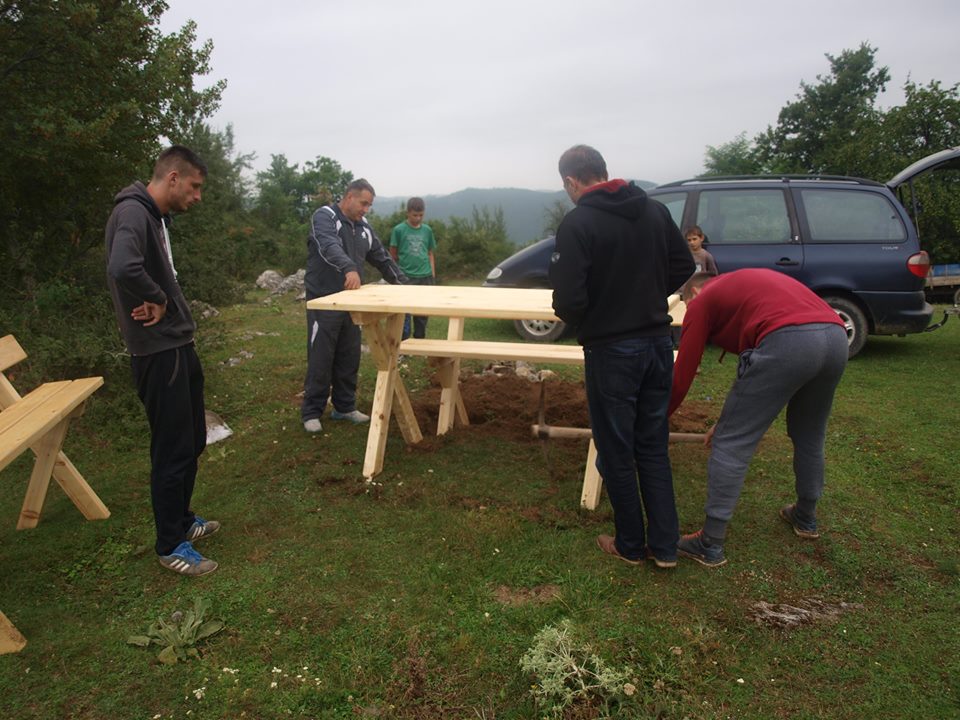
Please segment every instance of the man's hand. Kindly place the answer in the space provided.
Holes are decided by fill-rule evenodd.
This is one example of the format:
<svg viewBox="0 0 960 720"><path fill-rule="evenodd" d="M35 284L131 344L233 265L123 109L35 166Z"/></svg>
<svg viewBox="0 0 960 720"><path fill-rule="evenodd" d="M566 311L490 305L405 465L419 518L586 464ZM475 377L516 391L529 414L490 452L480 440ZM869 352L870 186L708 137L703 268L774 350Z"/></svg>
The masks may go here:
<svg viewBox="0 0 960 720"><path fill-rule="evenodd" d="M712 444L712 438L714 434L716 429L716 425L712 425L709 429L705 435L703 443L706 447L710 448Z"/></svg>
<svg viewBox="0 0 960 720"><path fill-rule="evenodd" d="M159 323L164 316L166 311L166 303L161 304L157 304L145 301L142 305L133 309L130 316L136 321L143 322L145 327L149 327Z"/></svg>
<svg viewBox="0 0 960 720"><path fill-rule="evenodd" d="M345 274L344 290L354 290L361 287L361 280L358 272L354 271L350 271Z"/></svg>

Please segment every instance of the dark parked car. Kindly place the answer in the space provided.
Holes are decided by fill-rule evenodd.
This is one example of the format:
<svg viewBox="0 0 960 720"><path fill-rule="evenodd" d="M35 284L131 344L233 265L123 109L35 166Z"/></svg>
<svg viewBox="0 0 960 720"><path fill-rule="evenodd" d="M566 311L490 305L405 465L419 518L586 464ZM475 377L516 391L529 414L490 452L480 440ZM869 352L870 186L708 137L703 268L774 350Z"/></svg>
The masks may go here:
<svg viewBox="0 0 960 720"><path fill-rule="evenodd" d="M898 196L919 174L939 168L960 168L960 148L953 148L920 160L886 183L844 176L760 176L714 177L670 183L646 191L666 206L680 228L699 225L709 241L705 248L714 256L721 273L747 267L766 267L789 274L818 293L843 319L847 329L851 357L859 352L869 334L900 335L924 331L934 311L924 298L924 284L930 265L928 254L921 250L916 228ZM549 287L547 269L556 241L550 236L507 258L488 274L485 287ZM564 333L563 323L516 322L518 333L529 340L552 341Z"/></svg>

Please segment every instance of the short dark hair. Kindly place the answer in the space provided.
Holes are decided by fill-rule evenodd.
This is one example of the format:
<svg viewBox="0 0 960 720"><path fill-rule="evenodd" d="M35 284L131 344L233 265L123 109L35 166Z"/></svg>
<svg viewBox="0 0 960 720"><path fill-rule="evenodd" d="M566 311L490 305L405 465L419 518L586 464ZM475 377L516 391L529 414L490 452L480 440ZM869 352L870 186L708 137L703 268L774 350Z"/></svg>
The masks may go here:
<svg viewBox="0 0 960 720"><path fill-rule="evenodd" d="M366 179L360 178L350 182L345 189L344 196L351 193L358 193L364 191L368 192L375 197L376 195L375 191L371 184Z"/></svg>
<svg viewBox="0 0 960 720"><path fill-rule="evenodd" d="M684 285L681 291L681 297L684 302L688 302L692 297L693 289L701 288L710 280L718 275L711 271L698 271L691 276Z"/></svg>
<svg viewBox="0 0 960 720"><path fill-rule="evenodd" d="M699 225L691 225L683 232L685 239L689 234L694 234L704 238L704 233Z"/></svg>
<svg viewBox="0 0 960 720"><path fill-rule="evenodd" d="M425 212L425 203L423 199L419 197L413 197L408 200L406 210L407 208L407 212Z"/></svg>
<svg viewBox="0 0 960 720"><path fill-rule="evenodd" d="M576 145L564 152L559 161L559 170L561 178L572 177L582 183L590 183L598 181L606 181L608 177L606 164L601 154L592 147L585 145Z"/></svg>
<svg viewBox="0 0 960 720"><path fill-rule="evenodd" d="M159 180L174 169L180 172L186 171L188 167L199 172L202 177L206 178L208 171L206 164L195 152L185 146L175 144L163 151L159 156L155 164L153 172L153 178Z"/></svg>

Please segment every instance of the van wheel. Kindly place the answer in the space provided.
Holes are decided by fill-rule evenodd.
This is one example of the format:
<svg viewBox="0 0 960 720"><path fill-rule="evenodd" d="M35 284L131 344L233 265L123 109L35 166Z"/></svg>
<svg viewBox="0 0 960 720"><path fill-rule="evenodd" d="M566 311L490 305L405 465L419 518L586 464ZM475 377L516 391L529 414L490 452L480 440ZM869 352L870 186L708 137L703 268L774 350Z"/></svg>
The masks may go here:
<svg viewBox="0 0 960 720"><path fill-rule="evenodd" d="M525 340L538 342L552 342L560 338L563 334L566 328L565 324L560 321L536 320L515 320L514 323L517 333Z"/></svg>
<svg viewBox="0 0 960 720"><path fill-rule="evenodd" d="M843 322L847 333L848 341L848 358L853 358L861 351L867 339L868 331L868 325L865 315L856 303L846 298L829 296L822 299L835 311Z"/></svg>

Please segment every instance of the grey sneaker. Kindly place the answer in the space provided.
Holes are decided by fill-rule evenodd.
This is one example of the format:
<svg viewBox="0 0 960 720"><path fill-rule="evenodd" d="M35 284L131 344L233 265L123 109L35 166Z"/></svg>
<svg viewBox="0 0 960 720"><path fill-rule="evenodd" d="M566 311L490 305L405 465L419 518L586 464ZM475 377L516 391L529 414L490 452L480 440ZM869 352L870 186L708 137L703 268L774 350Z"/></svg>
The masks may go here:
<svg viewBox="0 0 960 720"><path fill-rule="evenodd" d="M681 536L678 545L678 554L692 559L707 567L718 567L724 565L726 561L722 544L714 542L709 544L704 540L703 531L699 530L695 533Z"/></svg>
<svg viewBox="0 0 960 720"><path fill-rule="evenodd" d="M186 534L186 539L191 542L207 537L217 532L221 526L221 522L214 520L205 520L199 516L195 516L195 520L189 529Z"/></svg>
<svg viewBox="0 0 960 720"><path fill-rule="evenodd" d="M164 567L180 574L194 577L208 574L218 569L218 563L199 554L189 541L184 541L173 550L172 554L159 556L159 562Z"/></svg>
<svg viewBox="0 0 960 720"><path fill-rule="evenodd" d="M795 534L799 537L806 539L818 539L820 535L817 529L816 521L803 521L798 517L795 504L783 506L779 511L779 516L792 527Z"/></svg>
<svg viewBox="0 0 960 720"><path fill-rule="evenodd" d="M322 431L322 425L320 420L316 418L312 418L305 421L303 423L304 430L309 433L318 433Z"/></svg>
<svg viewBox="0 0 960 720"><path fill-rule="evenodd" d="M370 419L369 415L367 415L355 409L355 410L345 413L334 410L331 413L330 417L334 420L348 420L356 424L368 423Z"/></svg>

